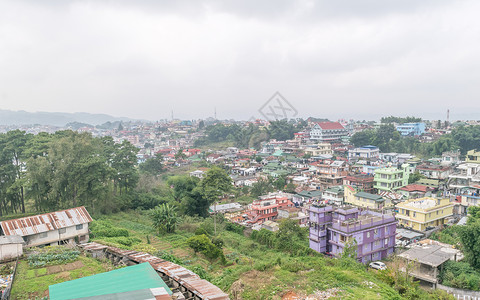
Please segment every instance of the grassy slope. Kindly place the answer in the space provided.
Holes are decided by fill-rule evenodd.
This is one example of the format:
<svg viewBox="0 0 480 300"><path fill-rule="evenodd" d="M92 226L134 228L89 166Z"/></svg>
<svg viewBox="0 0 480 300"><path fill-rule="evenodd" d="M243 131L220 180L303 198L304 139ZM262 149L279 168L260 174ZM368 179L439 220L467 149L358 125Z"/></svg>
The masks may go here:
<svg viewBox="0 0 480 300"><path fill-rule="evenodd" d="M36 296L41 297L48 295L48 286L54 284L87 276L88 276L107 271L111 269L111 265L103 263L93 258L83 256L79 256L77 262L81 262L83 265L82 267L70 270L65 270L49 274L48 267L38 268L30 268L26 259L20 260L17 269L17 273L12 291L12 299L35 299Z"/></svg>
<svg viewBox="0 0 480 300"><path fill-rule="evenodd" d="M340 261L321 257L292 257L286 254L268 248L255 242L248 238L228 231L220 231L219 235L225 243L224 251L228 260L232 262L229 266L224 267L216 263L211 263L199 255L195 255L186 243L187 238L192 235L191 230L197 226L193 223L183 225L177 233L163 236L155 236L155 232L151 230L149 218L138 212L113 214L105 218L111 221L116 226L129 229L132 235L145 241L148 234L152 244L155 248L170 252L182 259L187 267L201 266L206 269L212 282L231 294L238 293L245 299L278 299L289 290L301 295L313 294L315 291L337 288L341 291L337 296L346 299L400 299L399 294L392 288L377 278L376 273L362 268L354 267L350 268L340 265ZM371 283L369 287L366 283Z"/></svg>

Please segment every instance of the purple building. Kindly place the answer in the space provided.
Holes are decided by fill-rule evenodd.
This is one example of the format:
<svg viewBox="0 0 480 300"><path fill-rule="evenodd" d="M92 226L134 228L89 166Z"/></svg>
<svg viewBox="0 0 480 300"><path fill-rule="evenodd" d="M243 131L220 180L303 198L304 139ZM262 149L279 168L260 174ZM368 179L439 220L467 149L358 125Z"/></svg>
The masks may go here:
<svg viewBox="0 0 480 300"><path fill-rule="evenodd" d="M317 206L313 205L309 208L310 226L310 248L322 253L329 252L337 256L341 254L346 244L354 239L357 241L357 259L361 262L366 263L370 261L380 260L385 258L394 252L395 242L396 226L397 222L393 214L385 214L378 212L367 210L362 210L353 206L345 206L333 209L331 206Z"/></svg>
<svg viewBox="0 0 480 300"><path fill-rule="evenodd" d="M310 248L318 252L323 253L328 252L327 245L327 228L332 225L332 214L333 210L332 206L325 206L313 204L308 208L309 214L310 227L309 234L309 240Z"/></svg>

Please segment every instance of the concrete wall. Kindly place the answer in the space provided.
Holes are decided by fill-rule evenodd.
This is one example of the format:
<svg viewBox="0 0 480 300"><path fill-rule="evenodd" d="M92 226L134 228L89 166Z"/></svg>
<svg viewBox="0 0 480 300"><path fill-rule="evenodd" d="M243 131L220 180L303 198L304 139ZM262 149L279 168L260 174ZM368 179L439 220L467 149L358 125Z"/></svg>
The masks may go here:
<svg viewBox="0 0 480 300"><path fill-rule="evenodd" d="M480 300L480 292L478 291L473 291L460 289L449 287L439 284L437 284L437 288L445 291L453 295L455 299L470 300Z"/></svg>
<svg viewBox="0 0 480 300"><path fill-rule="evenodd" d="M64 240L73 239L77 236L86 236L86 239L80 242L88 242L88 223L84 223L82 229L78 230L76 229L76 225L65 228L65 232L59 233L64 230L59 229L48 231L44 237L44 233L40 233L32 235L26 237L26 246L30 247L42 245L58 245L58 242Z"/></svg>
<svg viewBox="0 0 480 300"><path fill-rule="evenodd" d="M9 261L14 259L22 255L23 253L23 248L22 244L6 244L4 245L0 245L0 261Z"/></svg>

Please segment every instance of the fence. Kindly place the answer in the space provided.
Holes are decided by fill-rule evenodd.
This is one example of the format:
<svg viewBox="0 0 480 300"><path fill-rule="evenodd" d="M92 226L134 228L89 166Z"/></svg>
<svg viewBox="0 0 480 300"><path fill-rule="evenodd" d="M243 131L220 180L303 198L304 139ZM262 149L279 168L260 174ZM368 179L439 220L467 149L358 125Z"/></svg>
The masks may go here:
<svg viewBox="0 0 480 300"><path fill-rule="evenodd" d="M453 295L455 299L464 300L480 300L480 292L478 291L465 290L456 288L449 287L439 284L437 284L437 289L440 289L445 291Z"/></svg>
<svg viewBox="0 0 480 300"><path fill-rule="evenodd" d="M18 264L18 258L15 263L15 265L12 278L10 283L6 289L2 292L1 296L1 300L6 300L10 299L10 296L11 290L13 286L15 278L17 266Z"/></svg>

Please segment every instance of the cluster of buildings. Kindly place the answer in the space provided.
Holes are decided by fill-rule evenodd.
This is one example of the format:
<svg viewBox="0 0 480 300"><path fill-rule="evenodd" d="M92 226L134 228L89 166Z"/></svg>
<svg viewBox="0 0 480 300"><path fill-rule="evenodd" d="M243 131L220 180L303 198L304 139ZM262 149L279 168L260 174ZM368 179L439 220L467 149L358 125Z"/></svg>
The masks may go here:
<svg viewBox="0 0 480 300"><path fill-rule="evenodd" d="M343 148L333 143L321 142L317 144L270 141L263 145L262 149L249 158L241 155L242 150L235 151L236 158L223 160L224 165L231 170L235 185L253 186L259 180L282 177L295 188L287 193L271 193L226 213L226 217L232 221L257 229L278 230L278 220L283 218L296 219L300 225L310 228L310 247L319 252L339 257L348 243L355 241L357 249L357 259L362 262L382 259L393 253L396 246L405 246L426 238L432 233L458 221L464 215L469 205L477 205L480 198L480 151L475 150L469 151L464 160L459 151L444 152L442 157L425 160L410 154L392 153L382 153L377 147L369 145L357 148L349 147Z"/></svg>

